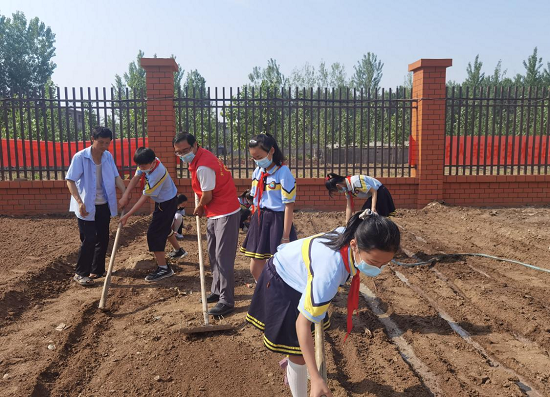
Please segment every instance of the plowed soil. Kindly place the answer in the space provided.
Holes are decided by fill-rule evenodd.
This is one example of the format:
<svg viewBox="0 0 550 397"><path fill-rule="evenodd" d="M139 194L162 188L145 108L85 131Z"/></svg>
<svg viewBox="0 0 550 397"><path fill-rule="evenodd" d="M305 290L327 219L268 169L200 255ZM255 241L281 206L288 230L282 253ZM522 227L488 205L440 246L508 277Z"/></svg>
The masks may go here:
<svg viewBox="0 0 550 397"><path fill-rule="evenodd" d="M186 336L182 329L202 324L196 231L190 226L182 243L190 255L174 263L175 276L151 285L143 279L156 265L147 249L145 233L150 217L134 217L123 231L121 245L117 253L107 313L97 309L103 280L86 289L71 281L79 245L77 224L74 217L0 218L1 257L0 302L0 396L273 396L290 395L277 362L283 357L265 350L259 331L245 324L245 315L253 293L247 260L238 253L235 270L237 307L235 313L213 323L234 325L234 331ZM403 264L432 259L432 264L413 267L390 264L377 279L362 279L362 298L352 333L345 344L347 288L332 302L332 328L325 334L329 384L335 396L550 396L550 273L492 259L460 255L441 257L440 254L481 253L504 257L550 270L550 208L480 209L449 207L434 203L421 210L400 210L395 220L402 230L402 250L396 259ZM343 213L297 213L295 219L300 238L341 225ZM194 225L194 218L186 218L187 225ZM114 240L116 222L111 225Z"/></svg>

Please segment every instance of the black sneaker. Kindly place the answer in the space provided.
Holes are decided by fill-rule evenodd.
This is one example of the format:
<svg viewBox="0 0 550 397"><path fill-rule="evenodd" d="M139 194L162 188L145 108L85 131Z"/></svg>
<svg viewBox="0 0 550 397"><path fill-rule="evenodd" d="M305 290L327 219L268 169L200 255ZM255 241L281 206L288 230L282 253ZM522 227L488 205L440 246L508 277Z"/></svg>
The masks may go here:
<svg viewBox="0 0 550 397"><path fill-rule="evenodd" d="M175 250L171 252L167 255L169 258L174 259L182 258L188 255L188 253L182 248L178 249L180 250Z"/></svg>
<svg viewBox="0 0 550 397"><path fill-rule="evenodd" d="M216 294L212 293L210 293L206 298L207 303L215 303L219 301L220 296ZM202 298L201 301L202 303Z"/></svg>
<svg viewBox="0 0 550 397"><path fill-rule="evenodd" d="M163 268L159 267L152 273L146 276L145 280L148 281L152 282L153 281L157 281L171 276L175 274L170 266L166 267L168 268Z"/></svg>
<svg viewBox="0 0 550 397"><path fill-rule="evenodd" d="M208 311L209 316L210 315L217 316L223 316L228 314L234 311L234 307L229 306L224 304L220 302L218 302L213 308Z"/></svg>

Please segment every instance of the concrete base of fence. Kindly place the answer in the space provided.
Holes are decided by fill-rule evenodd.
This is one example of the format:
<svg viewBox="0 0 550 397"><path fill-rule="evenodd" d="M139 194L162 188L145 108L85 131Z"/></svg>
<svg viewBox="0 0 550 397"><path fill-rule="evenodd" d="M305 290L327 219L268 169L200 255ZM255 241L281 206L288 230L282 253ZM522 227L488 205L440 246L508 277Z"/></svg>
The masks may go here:
<svg viewBox="0 0 550 397"><path fill-rule="evenodd" d="M550 204L550 175L514 175L512 176L445 176L443 180L443 200L448 204L470 206L513 206ZM1 198L0 203L0 215L12 215L17 216L47 214L68 214L70 196L65 181L9 181L0 183ZM345 199L340 195L329 197L322 178L298 179L296 210L345 211ZM415 178L380 178L381 182L391 191L397 208L418 208L419 180ZM175 179L179 191L192 199L193 195L189 179ZM250 187L250 179L234 179L239 193ZM132 195L131 206L140 196L140 191L136 188ZM190 198L186 209L190 214L193 209L193 204ZM143 207L142 213L151 213L152 205Z"/></svg>

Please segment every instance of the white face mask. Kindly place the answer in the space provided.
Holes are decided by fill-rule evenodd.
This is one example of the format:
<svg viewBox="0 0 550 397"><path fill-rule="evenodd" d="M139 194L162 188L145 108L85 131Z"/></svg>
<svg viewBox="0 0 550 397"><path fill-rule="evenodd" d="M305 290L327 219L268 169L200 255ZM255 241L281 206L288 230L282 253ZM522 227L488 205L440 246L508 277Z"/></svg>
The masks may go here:
<svg viewBox="0 0 550 397"><path fill-rule="evenodd" d="M272 161L269 159L269 155L264 158L259 160L254 160L257 165L258 166L265 169L270 166Z"/></svg>
<svg viewBox="0 0 550 397"><path fill-rule="evenodd" d="M379 268L375 266L369 264L362 259L358 262L354 254L355 264L356 268L363 274L369 277L375 277L379 275L384 267Z"/></svg>

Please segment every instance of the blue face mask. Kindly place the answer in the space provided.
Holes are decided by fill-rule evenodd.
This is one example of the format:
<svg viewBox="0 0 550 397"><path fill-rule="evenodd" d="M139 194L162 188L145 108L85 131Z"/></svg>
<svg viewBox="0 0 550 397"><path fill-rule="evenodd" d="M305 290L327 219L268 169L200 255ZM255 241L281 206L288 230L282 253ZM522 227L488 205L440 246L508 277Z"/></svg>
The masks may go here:
<svg viewBox="0 0 550 397"><path fill-rule="evenodd" d="M258 160L254 160L257 166L266 169L270 166L272 162L267 155L265 158Z"/></svg>
<svg viewBox="0 0 550 397"><path fill-rule="evenodd" d="M179 156L180 160L187 163L191 163L195 157L195 154L192 152L191 152L184 155Z"/></svg>
<svg viewBox="0 0 550 397"><path fill-rule="evenodd" d="M347 187L338 187L338 191L342 193L346 193L348 191Z"/></svg>
<svg viewBox="0 0 550 397"><path fill-rule="evenodd" d="M356 260L355 266L358 270L365 275L369 277L375 277L379 275L384 267L379 268L375 266L371 265L367 263L363 260L361 260L358 264Z"/></svg>

